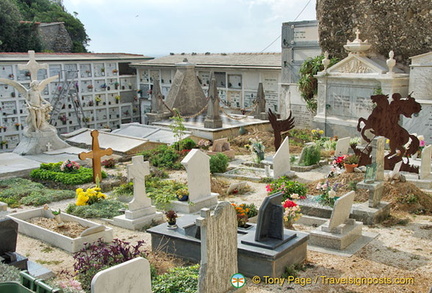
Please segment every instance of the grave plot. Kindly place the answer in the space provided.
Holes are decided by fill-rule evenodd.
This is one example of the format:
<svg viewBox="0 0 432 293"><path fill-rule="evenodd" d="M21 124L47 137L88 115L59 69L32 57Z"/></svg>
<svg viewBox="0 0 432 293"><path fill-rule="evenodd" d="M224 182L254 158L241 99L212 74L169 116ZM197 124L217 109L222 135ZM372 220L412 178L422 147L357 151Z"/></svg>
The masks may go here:
<svg viewBox="0 0 432 293"><path fill-rule="evenodd" d="M40 240L65 250L72 253L79 251L80 249L84 247L84 243L96 242L100 237L106 241L111 241L113 238L113 232L111 228L77 217L67 214L61 214L62 220L65 222L73 222L85 227L85 230L76 237L72 238L31 223L29 221L35 218L53 218L51 211L43 208L40 208L16 213L7 216L19 224L18 231L23 234Z"/></svg>

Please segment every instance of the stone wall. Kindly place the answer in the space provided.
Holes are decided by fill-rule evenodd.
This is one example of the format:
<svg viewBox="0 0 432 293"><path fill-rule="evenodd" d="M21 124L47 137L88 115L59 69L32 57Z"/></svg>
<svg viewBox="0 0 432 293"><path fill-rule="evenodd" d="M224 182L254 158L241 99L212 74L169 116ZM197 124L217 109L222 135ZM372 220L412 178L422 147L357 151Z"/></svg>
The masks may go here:
<svg viewBox="0 0 432 293"><path fill-rule="evenodd" d="M59 22L57 23L43 23L39 25L38 29L40 38L42 42L43 48L45 50L56 52L68 53L72 51L73 44L69 34L66 29L63 23Z"/></svg>
<svg viewBox="0 0 432 293"><path fill-rule="evenodd" d="M432 21L432 1L428 0L317 0L317 18L319 22L319 31L320 45L323 51L329 51L331 55L337 56L341 59L348 55L342 47L348 40L352 41L355 37L354 33L357 27L361 32L360 39L369 41L372 45L371 50L380 55L387 57L390 50L394 50L395 58L400 65L405 65L404 70L408 71L409 57L428 52L432 50Z"/></svg>

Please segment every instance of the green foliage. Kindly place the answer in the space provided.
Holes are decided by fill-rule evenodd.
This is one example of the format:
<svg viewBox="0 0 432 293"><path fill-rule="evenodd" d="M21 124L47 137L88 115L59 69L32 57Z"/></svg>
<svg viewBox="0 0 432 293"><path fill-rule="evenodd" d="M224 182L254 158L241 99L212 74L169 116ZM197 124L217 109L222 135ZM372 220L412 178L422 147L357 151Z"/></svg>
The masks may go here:
<svg viewBox="0 0 432 293"><path fill-rule="evenodd" d="M131 181L132 182L124 183L117 187L114 187L113 191L113 195L118 196L133 196L133 182Z"/></svg>
<svg viewBox="0 0 432 293"><path fill-rule="evenodd" d="M49 189L39 183L32 182L32 181L20 178L12 178L10 179L0 180L0 201L7 203L11 207L17 207L21 204L39 206L44 204L69 198L75 198L75 192L66 190L57 190Z"/></svg>
<svg viewBox="0 0 432 293"><path fill-rule="evenodd" d="M282 176L272 181L269 185L265 186L269 195L279 192L283 192L283 201L287 199L291 199L306 198L307 189L306 185L296 181L292 181L286 176Z"/></svg>
<svg viewBox="0 0 432 293"><path fill-rule="evenodd" d="M152 199L154 203L157 208L163 210L167 210L171 202L178 199L177 198L176 194L178 190L187 188L186 184L173 180L161 180L157 178L153 178L152 180L146 180L146 187L147 195Z"/></svg>
<svg viewBox="0 0 432 293"><path fill-rule="evenodd" d="M15 267L10 265L4 264L0 262L0 283L13 281L20 282L20 271L19 269Z"/></svg>
<svg viewBox="0 0 432 293"><path fill-rule="evenodd" d="M152 280L152 289L154 293L175 293L179 292L186 293L194 293L198 291L199 264L193 266L187 267L178 267L170 270L166 273L158 276Z"/></svg>
<svg viewBox="0 0 432 293"><path fill-rule="evenodd" d="M314 140L313 139L311 131L307 129L291 129L290 131L289 129L288 135L290 139L290 145L297 146L303 146L306 142L310 142Z"/></svg>
<svg viewBox="0 0 432 293"><path fill-rule="evenodd" d="M398 203L407 204L412 204L418 202L418 197L414 194L402 194L397 196L397 201Z"/></svg>
<svg viewBox="0 0 432 293"><path fill-rule="evenodd" d="M306 269L304 265L302 264L292 264L294 265L287 266L285 269L285 271L283 275L282 273L282 278L287 278L291 276L295 278L299 277L298 276L298 272L301 271L305 271Z"/></svg>
<svg viewBox="0 0 432 293"><path fill-rule="evenodd" d="M62 183L68 185L76 185L81 184L88 183L93 181L93 173L92 169L82 167L77 170L73 172L62 172L60 169L62 162L56 163L42 163L39 169L32 170L30 174L31 178L39 180L48 180ZM102 171L102 178L106 178L107 176L106 172Z"/></svg>
<svg viewBox="0 0 432 293"><path fill-rule="evenodd" d="M182 165L176 161L180 158L180 154L172 147L164 145L161 145L154 149L146 151L140 153L140 155L143 155L144 159L150 162L153 166L158 167L172 169L181 169Z"/></svg>
<svg viewBox="0 0 432 293"><path fill-rule="evenodd" d="M252 203L252 204L245 203L243 206L243 208L246 212L247 217L250 218L255 216L258 215L258 210L255 204Z"/></svg>
<svg viewBox="0 0 432 293"><path fill-rule="evenodd" d="M322 62L325 56L318 56L314 58L309 58L303 62L299 70L300 76L299 83L298 81L299 88L302 98L306 101L308 110L312 112L312 113L316 113L317 107L317 102L316 97L318 86L317 79L313 76L324 69ZM337 63L339 59L331 58L329 67Z"/></svg>
<svg viewBox="0 0 432 293"><path fill-rule="evenodd" d="M79 217L86 218L112 218L123 213L119 210L127 208L125 204L115 200L103 200L94 203L90 205L78 206L73 203L68 205L65 212Z"/></svg>
<svg viewBox="0 0 432 293"><path fill-rule="evenodd" d="M9 52L26 52L30 49L40 52L43 48L36 32L36 27L33 22L64 22L65 27L71 38L73 43L72 52L87 52L86 48L89 38L81 21L66 11L60 2L56 1L44 0L21 1L17 0L2 0L0 3L0 23L2 26L0 33L0 40L3 42L0 45L0 51ZM20 20L30 21L30 23L22 24L19 23Z"/></svg>
<svg viewBox="0 0 432 293"><path fill-rule="evenodd" d="M305 147L303 151L304 155L303 160L299 162L299 165L306 166L310 166L319 163L321 154L321 147L317 144L312 144L314 145L309 145Z"/></svg>
<svg viewBox="0 0 432 293"><path fill-rule="evenodd" d="M217 173L225 173L228 167L229 157L222 153L218 153L215 155L210 156L210 171L212 174Z"/></svg>
<svg viewBox="0 0 432 293"><path fill-rule="evenodd" d="M183 139L178 142L174 143L173 148L179 151L186 150L190 150L198 145L190 138L186 138L184 139Z"/></svg>
<svg viewBox="0 0 432 293"><path fill-rule="evenodd" d="M185 135L186 128L183 123L185 121L184 120L181 116L179 110L174 108L173 110L175 113L173 117L170 117L170 120L172 120L172 122L169 126L173 132L174 136L177 140L177 142L181 141L183 136Z"/></svg>

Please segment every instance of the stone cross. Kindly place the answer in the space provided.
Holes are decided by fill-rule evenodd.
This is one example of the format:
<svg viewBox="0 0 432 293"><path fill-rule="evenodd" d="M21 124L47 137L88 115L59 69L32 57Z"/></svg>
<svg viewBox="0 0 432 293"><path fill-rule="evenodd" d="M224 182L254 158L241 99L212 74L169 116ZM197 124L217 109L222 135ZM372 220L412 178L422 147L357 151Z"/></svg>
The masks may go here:
<svg viewBox="0 0 432 293"><path fill-rule="evenodd" d="M431 161L432 147L431 145L427 145L422 151L421 156L421 161L420 172L419 176L421 180L426 178L430 176L431 172Z"/></svg>
<svg viewBox="0 0 432 293"><path fill-rule="evenodd" d="M385 137L380 136L375 138L374 138L372 142L372 162L376 162L377 166L376 173L376 180L379 181L383 181L384 179L384 163L385 157L384 159L385 151L384 147L385 143Z"/></svg>
<svg viewBox="0 0 432 293"><path fill-rule="evenodd" d="M84 160L88 158L92 159L93 177L94 183L99 182L102 180L101 171L101 158L106 155L112 155L113 151L111 148L106 149L104 150L99 147L99 143L98 139L99 133L96 129L91 132L92 140L92 151L88 152L83 152L78 155L80 160Z"/></svg>
<svg viewBox="0 0 432 293"><path fill-rule="evenodd" d="M19 70L27 70L30 72L31 80L32 81L37 80L37 76L38 70L43 69L48 69L48 64L44 63L45 64L40 64L36 62L35 57L35 51L31 50L28 51L29 56L29 60L27 64L19 64L18 67Z"/></svg>
<svg viewBox="0 0 432 293"><path fill-rule="evenodd" d="M209 208L201 209L201 217L197 219L196 223L201 229L201 257L198 286L198 292L209 293L229 292L232 287L231 282L231 277L238 272L237 251L237 218L235 210L231 204L227 202L220 202L217 206L212 216Z"/></svg>
<svg viewBox="0 0 432 293"><path fill-rule="evenodd" d="M151 206L151 202L150 198L146 196L145 181L145 176L150 174L149 166L149 162L147 161L144 162L142 154L141 156L136 156L132 157L132 164L127 165L128 176L128 180L133 180L134 186L134 195L133 199L129 204L129 210L132 211L138 210L146 207Z"/></svg>
<svg viewBox="0 0 432 293"><path fill-rule="evenodd" d="M52 150L52 145L49 141L46 145L47 149L48 152Z"/></svg>

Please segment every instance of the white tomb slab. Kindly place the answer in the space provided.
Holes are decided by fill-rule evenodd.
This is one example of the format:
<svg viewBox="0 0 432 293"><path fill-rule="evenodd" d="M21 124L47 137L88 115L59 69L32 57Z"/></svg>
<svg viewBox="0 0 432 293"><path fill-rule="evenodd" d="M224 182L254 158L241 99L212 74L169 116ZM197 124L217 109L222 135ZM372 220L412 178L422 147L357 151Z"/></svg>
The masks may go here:
<svg viewBox="0 0 432 293"><path fill-rule="evenodd" d="M421 158L420 175L419 173L420 180L426 179L426 178L430 177L431 173L431 161L432 149L432 145L427 145L422 151Z"/></svg>

